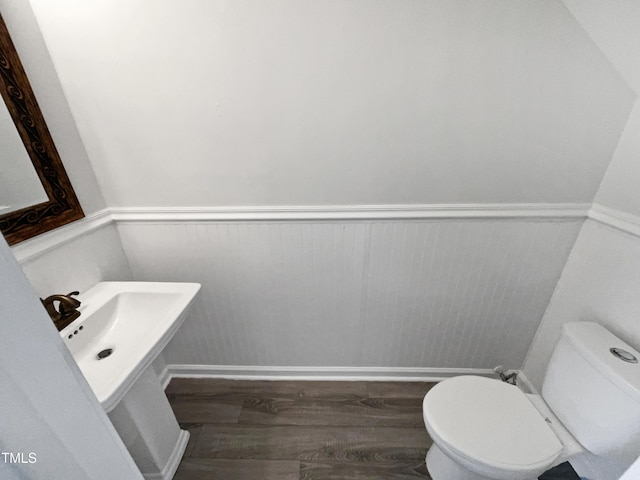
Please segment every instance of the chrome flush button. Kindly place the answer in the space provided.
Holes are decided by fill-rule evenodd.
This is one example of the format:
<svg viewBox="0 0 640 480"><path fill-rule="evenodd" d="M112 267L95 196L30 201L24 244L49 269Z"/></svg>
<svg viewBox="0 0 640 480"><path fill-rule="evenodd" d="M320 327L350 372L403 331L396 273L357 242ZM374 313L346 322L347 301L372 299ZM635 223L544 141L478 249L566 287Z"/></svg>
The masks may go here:
<svg viewBox="0 0 640 480"><path fill-rule="evenodd" d="M638 363L638 358L631 353L623 349L616 347L612 347L609 351L616 357L626 362L631 363Z"/></svg>

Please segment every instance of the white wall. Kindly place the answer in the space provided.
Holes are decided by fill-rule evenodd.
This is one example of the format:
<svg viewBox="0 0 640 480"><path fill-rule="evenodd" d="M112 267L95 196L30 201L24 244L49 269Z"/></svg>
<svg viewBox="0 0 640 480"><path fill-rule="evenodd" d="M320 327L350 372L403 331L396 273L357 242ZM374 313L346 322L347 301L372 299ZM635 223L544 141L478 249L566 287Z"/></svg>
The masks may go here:
<svg viewBox="0 0 640 480"><path fill-rule="evenodd" d="M613 0L604 2L600 0L563 0L562 2L619 72L636 93L640 93L640 28L640 4L635 0Z"/></svg>
<svg viewBox="0 0 640 480"><path fill-rule="evenodd" d="M559 282L524 365L526 376L540 388L550 354L556 342L562 325L568 321L589 320L601 323L635 347L640 347L640 328L637 321L640 310L640 298L637 293L640 289L640 194L638 188L640 182L640 104L636 103L631 113L607 171L596 195L591 216L599 221L589 220L585 223L564 269ZM640 4L632 0L620 0L613 2L599 2L595 0L564 0L565 4L636 93L640 92L640 31L637 27L640 21ZM571 463L585 476L605 480L616 480L628 465L629 461L619 461L585 455Z"/></svg>
<svg viewBox="0 0 640 480"><path fill-rule="evenodd" d="M429 221L199 222L123 222L118 227L136 280L196 281L204 285L191 315L164 352L167 364L231 365L240 366L304 366L466 368L518 367L522 361L580 227L582 220L457 220Z"/></svg>
<svg viewBox="0 0 640 480"><path fill-rule="evenodd" d="M562 324L571 321L586 320L600 323L635 347L640 347L640 331L637 320L640 314L640 301L637 293L640 286L640 241L637 237L592 220L587 220L576 242L540 328L525 366L526 375L537 387L541 386L547 361L558 337Z"/></svg>
<svg viewBox="0 0 640 480"><path fill-rule="evenodd" d="M82 480L119 479L143 480L141 475L48 317L4 240L0 238L0 382L3 386L0 401L0 430L2 434L2 452L25 455L25 459L33 459L35 463L13 464L3 458L0 462L0 477L7 480L47 480L51 479ZM35 458L28 456L34 452Z"/></svg>
<svg viewBox="0 0 640 480"><path fill-rule="evenodd" d="M640 218L640 196L638 189L640 182L640 102L636 102L616 150L613 158L595 198L594 203L603 207L635 216Z"/></svg>
<svg viewBox="0 0 640 480"><path fill-rule="evenodd" d="M31 1L109 207L151 207L469 203L591 203L635 96L560 2L460 1L304 1L232 2L192 0L184 2L106 1ZM576 234L579 222L463 221L304 223L224 224L177 221L165 225L122 223L119 228L135 279L194 280L204 283L201 308L169 348L167 363L316 365L485 366L520 364ZM437 246L437 269L416 270L423 260L415 245L421 241ZM481 268L488 268L495 289L488 299ZM418 335L428 330L431 352ZM349 265L347 279L339 275L342 264ZM528 241L538 239L541 251ZM538 252L547 263L535 262Z"/></svg>
<svg viewBox="0 0 640 480"><path fill-rule="evenodd" d="M594 321L603 325L636 348L640 348L640 329L637 324L640 313L640 238L591 220L587 220L574 246L533 343L523 368L527 378L540 388L548 361L563 324L570 321ZM616 480L630 464L588 455L571 462L575 468L587 477L602 480Z"/></svg>
<svg viewBox="0 0 640 480"><path fill-rule="evenodd" d="M591 203L634 101L634 71L621 68L626 84L560 2L452 1L205 2L127 1L31 0L75 118L74 122L27 2L0 0L0 5L86 213L96 212L106 204L114 207L436 203ZM203 281L201 302L167 351L167 363L191 363L307 365L490 366L520 364L581 223L493 220L419 222L171 223L167 225L123 223L119 228L136 279ZM630 320L638 309L630 294L637 281L637 240L589 221L578 240L524 368L537 383L561 322L600 314L613 330L637 343L637 331ZM89 287L94 281L132 276L112 226L106 227L23 264L39 295ZM638 114L635 110L596 201L637 214L634 186ZM77 123L106 200L102 197L76 129ZM611 477L623 466L614 464L601 478ZM575 14L580 2L565 1Z"/></svg>
<svg viewBox="0 0 640 480"><path fill-rule="evenodd" d="M119 207L264 205L591 202L608 163L635 96L559 1L368 0L170 1L128 0L31 0L108 204Z"/></svg>
<svg viewBox="0 0 640 480"><path fill-rule="evenodd" d="M625 473L620 479L621 480L635 480L640 477L640 457Z"/></svg>
<svg viewBox="0 0 640 480"><path fill-rule="evenodd" d="M640 3L633 0L617 0L613 2L600 2L596 0L564 0L564 3L636 93L640 93L640 15ZM595 198L595 203L604 207L640 217L640 195L636 192L640 181L640 104L636 103L627 123L613 158Z"/></svg>
<svg viewBox="0 0 640 480"><path fill-rule="evenodd" d="M20 261L24 272L29 279L34 290L43 298L56 293L66 294L72 291L84 291L101 281L125 281L133 279L130 267L122 247L118 233L114 224L110 223L102 227L72 239L63 241L58 245L42 254L30 255L28 251L38 249L38 245L51 238L55 238L62 233L57 231L51 234L46 234L17 246L12 249Z"/></svg>

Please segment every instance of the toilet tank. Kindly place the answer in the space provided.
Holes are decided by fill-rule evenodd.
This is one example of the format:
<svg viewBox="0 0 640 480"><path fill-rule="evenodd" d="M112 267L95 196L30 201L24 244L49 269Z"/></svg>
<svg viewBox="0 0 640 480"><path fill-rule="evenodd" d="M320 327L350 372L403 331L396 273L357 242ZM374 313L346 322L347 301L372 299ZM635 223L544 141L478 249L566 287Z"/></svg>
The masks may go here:
<svg viewBox="0 0 640 480"><path fill-rule="evenodd" d="M633 363L634 358L640 361L640 353L598 324L590 322L571 322L563 326L561 335L550 360L542 388L542 396L551 409L564 425L585 448L596 455L624 455L635 452L636 457L640 446L640 363ZM612 353L611 349L617 349L618 356Z"/></svg>

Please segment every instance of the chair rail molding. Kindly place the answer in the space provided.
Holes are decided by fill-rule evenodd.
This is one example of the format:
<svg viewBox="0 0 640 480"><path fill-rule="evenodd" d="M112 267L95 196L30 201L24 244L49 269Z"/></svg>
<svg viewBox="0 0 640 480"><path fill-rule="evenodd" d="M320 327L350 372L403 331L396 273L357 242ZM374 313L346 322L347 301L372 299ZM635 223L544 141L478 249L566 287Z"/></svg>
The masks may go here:
<svg viewBox="0 0 640 480"><path fill-rule="evenodd" d="M633 235L640 238L640 217L636 215L594 203L591 208L588 214L588 218L602 224L622 231Z"/></svg>
<svg viewBox="0 0 640 480"><path fill-rule="evenodd" d="M16 245L11 248L13 253L17 260L21 263L32 260L65 244L99 229L110 225L113 221L110 213L108 209L104 209L74 222L29 239Z"/></svg>
<svg viewBox="0 0 640 480"><path fill-rule="evenodd" d="M531 204L473 204L341 205L283 206L180 207L114 207L101 210L72 223L41 235L12 247L13 253L19 262L29 261L75 239L113 223L156 223L245 222L316 221L439 220L451 219L468 220L497 219L510 220L534 220L539 219L565 221L590 218L612 225L616 222L635 226L635 230L640 236L640 219L632 216L630 221L622 222L623 215L612 210L613 214L605 214L605 207L591 208L590 204L578 203Z"/></svg>
<svg viewBox="0 0 640 480"><path fill-rule="evenodd" d="M432 219L491 219L495 218L516 219L533 219L537 218L552 219L567 219L586 218L591 204L578 203L556 204L506 204L406 204L370 205L323 205L301 206L242 206L220 207L149 207L119 207L110 209L112 219L118 222L155 222L159 223L223 221L272 221L357 220Z"/></svg>

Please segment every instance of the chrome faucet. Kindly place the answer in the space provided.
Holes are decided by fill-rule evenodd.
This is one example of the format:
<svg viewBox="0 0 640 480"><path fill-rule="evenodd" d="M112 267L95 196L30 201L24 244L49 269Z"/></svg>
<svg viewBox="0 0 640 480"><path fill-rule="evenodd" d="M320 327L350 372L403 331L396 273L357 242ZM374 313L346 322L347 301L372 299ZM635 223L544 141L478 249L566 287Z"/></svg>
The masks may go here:
<svg viewBox="0 0 640 480"><path fill-rule="evenodd" d="M82 314L76 309L81 305L80 301L71 297L80 293L77 290L66 295L55 294L41 300L47 312L53 321L59 332L60 331L70 324ZM55 302L57 302L57 310L56 306Z"/></svg>

